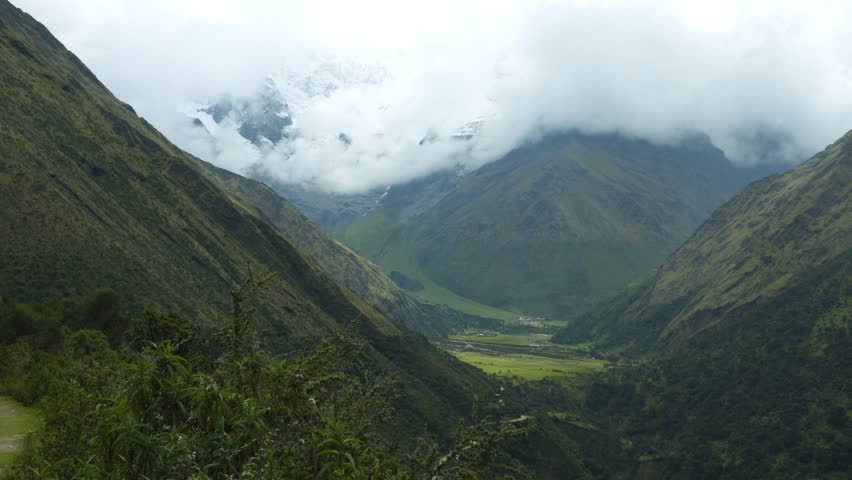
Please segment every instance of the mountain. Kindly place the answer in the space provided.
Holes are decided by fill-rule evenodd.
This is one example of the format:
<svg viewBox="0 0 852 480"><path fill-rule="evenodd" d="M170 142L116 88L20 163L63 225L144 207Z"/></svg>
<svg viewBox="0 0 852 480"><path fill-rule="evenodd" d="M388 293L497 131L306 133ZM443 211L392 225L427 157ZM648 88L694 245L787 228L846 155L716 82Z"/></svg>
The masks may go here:
<svg viewBox="0 0 852 480"><path fill-rule="evenodd" d="M198 160L175 147L129 106L116 99L95 76L42 25L6 1L0 0L0 199L0 295L23 302L37 302L57 297L83 296L101 287L113 288L137 313L145 305L168 309L202 320L209 329L223 323L230 315L230 291L251 272L276 274L257 301L261 340L275 352L311 345L340 328L357 328L370 344L369 355L375 369L397 375L402 386L398 422L409 429L426 429L445 436L473 401L474 393L485 395L493 387L482 373L434 349L423 338L398 325L330 277L315 261L284 236L253 206L226 191L218 181L205 172Z"/></svg>
<svg viewBox="0 0 852 480"><path fill-rule="evenodd" d="M443 336L452 329L458 330L472 324L485 325L489 323L487 319L461 313L445 306L425 304L416 300L378 267L340 243L304 215L295 207L269 187L255 180L224 170L206 162L201 162L207 171L222 182L226 189L241 199L256 207L286 236L312 256L324 270L364 299L378 307L390 317L411 329L428 336Z"/></svg>
<svg viewBox="0 0 852 480"><path fill-rule="evenodd" d="M586 406L593 419L608 424L612 435L618 436L632 465L630 478L847 478L852 440L852 197L852 131L807 162L783 174L774 175L751 184L720 208L655 272L568 326L555 340L569 343L590 342L611 355L626 354L639 361L627 362L599 377L586 393Z"/></svg>
<svg viewBox="0 0 852 480"><path fill-rule="evenodd" d="M847 254L852 245L852 135L847 135L804 164L781 175L774 175L754 183L734 197L708 219L691 238L667 259L656 273L622 293L615 301L578 322L565 333L564 338L570 337L571 333L587 335L598 332L616 343L627 339L674 344L682 343L704 331L735 320L755 306L772 300L794 287L810 272L819 270Z"/></svg>
<svg viewBox="0 0 852 480"><path fill-rule="evenodd" d="M248 98L234 98L226 95L209 105L197 107L192 113L193 125L203 129L213 136L221 128L227 128L227 121L232 122L240 136L257 145L274 144L287 137L285 129L293 124L289 107L271 78L255 96Z"/></svg>
<svg viewBox="0 0 852 480"><path fill-rule="evenodd" d="M241 136L259 147L276 144L291 137L299 135L298 118L317 103L322 101L337 91L357 86L366 86L378 84L389 75L380 65L361 64L333 58L313 58L299 65L268 76L254 94L238 97L225 94L213 100L195 104L186 113L195 126L203 129L214 139L222 128L232 128Z"/></svg>
<svg viewBox="0 0 852 480"><path fill-rule="evenodd" d="M384 199L383 195L387 189L373 190L363 193L333 193L311 189L299 184L286 183L267 174L257 169L248 169L246 175L267 185L293 205L312 221L320 225L328 231L332 231L340 225L346 225L369 213L378 207Z"/></svg>
<svg viewBox="0 0 852 480"><path fill-rule="evenodd" d="M398 185L375 189L361 193L332 193L307 188L298 184L286 183L267 174L260 169L248 169L247 175L268 185L294 205L309 218L329 231L334 232L355 222L379 208L386 207L397 211L400 219L404 221L429 209L458 186L467 172L461 165L452 170L440 170L429 175Z"/></svg>
<svg viewBox="0 0 852 480"><path fill-rule="evenodd" d="M760 171L736 169L704 136L695 135L672 147L614 135L588 135L570 133L548 137L519 149L466 175L437 202L413 218L386 200L379 208L338 231L342 241L389 271L398 271L425 284L434 283L462 297L498 308L558 318L571 318L657 265L696 229L702 220Z"/></svg>

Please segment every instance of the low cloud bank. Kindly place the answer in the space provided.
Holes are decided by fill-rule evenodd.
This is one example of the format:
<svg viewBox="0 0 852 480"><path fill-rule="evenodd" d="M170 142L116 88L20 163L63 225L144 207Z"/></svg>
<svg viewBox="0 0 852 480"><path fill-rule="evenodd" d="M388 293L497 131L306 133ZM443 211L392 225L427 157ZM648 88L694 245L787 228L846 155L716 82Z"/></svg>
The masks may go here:
<svg viewBox="0 0 852 480"><path fill-rule="evenodd" d="M132 104L175 142L203 158L235 171L258 168L283 180L332 191L353 192L390 185L459 165L473 169L544 133L574 128L589 133L615 131L657 142L677 142L686 132L703 131L737 163L801 160L852 128L852 33L845 23L852 15L849 2L630 2L626 1L514 2L431 1L422 3L321 1L307 2L200 0L139 2L127 0L20 0L17 4L47 24L69 48L76 51L118 96ZM293 110L288 139L272 144L253 144L238 134L239 123L231 117L202 130L185 116L190 102L253 97L270 77Z"/></svg>

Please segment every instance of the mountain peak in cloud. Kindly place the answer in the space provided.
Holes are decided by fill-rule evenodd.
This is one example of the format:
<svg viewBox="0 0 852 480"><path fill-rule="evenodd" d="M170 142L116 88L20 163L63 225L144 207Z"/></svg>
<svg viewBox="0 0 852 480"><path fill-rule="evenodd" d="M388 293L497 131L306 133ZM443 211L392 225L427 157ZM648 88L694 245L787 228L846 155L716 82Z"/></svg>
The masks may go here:
<svg viewBox="0 0 852 480"><path fill-rule="evenodd" d="M240 171L257 164L280 179L344 193L411 180L461 163L472 169L495 160L512 149L551 132L578 130L590 134L612 132L665 144L678 143L684 131L704 131L735 163L794 162L809 156L852 126L852 33L845 20L852 16L852 4L757 0L745 3L727 0L705 4L664 1L444 1L415 4L371 0L357 4L328 0L313 2L187 2L111 0L75 0L49 5L42 0L19 0L20 5L43 19L117 95L128 101L179 145L225 168ZM271 78L287 106L266 125L283 134L258 129L242 136L264 78ZM205 98L217 103L223 94L249 103L214 125L197 116L206 129L194 128L178 106ZM478 125L474 136L464 132L464 126Z"/></svg>

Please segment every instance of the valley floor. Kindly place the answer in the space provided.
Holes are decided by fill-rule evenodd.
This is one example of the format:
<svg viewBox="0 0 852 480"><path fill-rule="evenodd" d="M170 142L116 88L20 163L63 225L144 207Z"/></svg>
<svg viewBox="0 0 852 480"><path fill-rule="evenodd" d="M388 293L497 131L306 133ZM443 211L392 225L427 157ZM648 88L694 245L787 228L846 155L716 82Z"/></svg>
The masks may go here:
<svg viewBox="0 0 852 480"><path fill-rule="evenodd" d="M546 325L541 328L530 327L521 331L515 330L511 333L470 329L461 334L451 335L445 340L437 341L438 346L448 351L461 360L475 366L488 373L509 378L516 381L539 380L546 378L568 383L574 383L581 378L601 370L608 362L598 358L582 345L567 346L552 343L550 330Z"/></svg>
<svg viewBox="0 0 852 480"><path fill-rule="evenodd" d="M479 368L488 373L526 380L538 380L546 378L551 378L559 380L571 380L577 376L595 372L603 366L603 362L598 360L583 358L566 358L560 359L520 354L496 354L467 351L458 353L456 357Z"/></svg>

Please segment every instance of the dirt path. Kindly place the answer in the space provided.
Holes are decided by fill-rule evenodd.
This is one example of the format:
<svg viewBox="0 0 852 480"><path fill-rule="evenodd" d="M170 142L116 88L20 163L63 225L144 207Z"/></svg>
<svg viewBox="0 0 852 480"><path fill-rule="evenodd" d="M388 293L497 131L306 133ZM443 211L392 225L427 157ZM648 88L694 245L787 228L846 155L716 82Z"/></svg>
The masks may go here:
<svg viewBox="0 0 852 480"><path fill-rule="evenodd" d="M526 415L521 415L520 417L505 421L505 423L516 423L523 422L533 417Z"/></svg>
<svg viewBox="0 0 852 480"><path fill-rule="evenodd" d="M17 451L20 447L25 437L25 434L18 434L12 435L0 436L0 453L12 453Z"/></svg>
<svg viewBox="0 0 852 480"><path fill-rule="evenodd" d="M0 397L0 466L12 461L13 457L22 446L27 434L28 433L35 430L38 424L38 418L36 413L33 409L27 408L8 397Z"/></svg>

